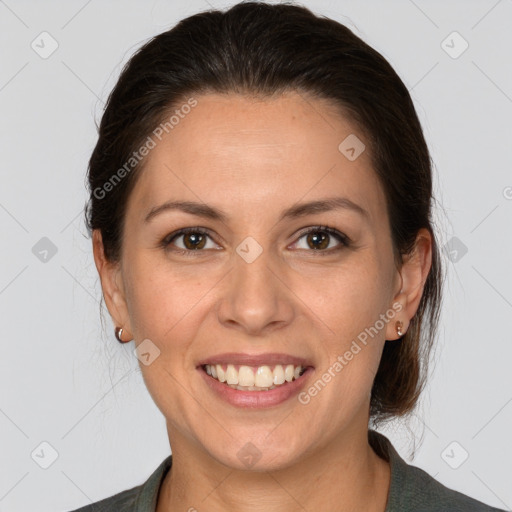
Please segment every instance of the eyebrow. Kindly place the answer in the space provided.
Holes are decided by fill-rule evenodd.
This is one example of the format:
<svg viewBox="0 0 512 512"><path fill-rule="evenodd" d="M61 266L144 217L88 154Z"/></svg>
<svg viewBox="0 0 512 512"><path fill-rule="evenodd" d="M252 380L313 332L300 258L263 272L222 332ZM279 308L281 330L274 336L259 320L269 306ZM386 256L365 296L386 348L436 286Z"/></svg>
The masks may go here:
<svg viewBox="0 0 512 512"><path fill-rule="evenodd" d="M347 198L341 197L331 197L297 204L282 212L280 220L300 218L312 214L325 212L335 210L344 209L356 212L367 220L369 219L369 213L364 208ZM217 208L212 207L204 203L189 201L168 201L151 209L145 217L143 222L147 223L160 214L164 212L176 210L225 223L229 220L229 216L223 211Z"/></svg>

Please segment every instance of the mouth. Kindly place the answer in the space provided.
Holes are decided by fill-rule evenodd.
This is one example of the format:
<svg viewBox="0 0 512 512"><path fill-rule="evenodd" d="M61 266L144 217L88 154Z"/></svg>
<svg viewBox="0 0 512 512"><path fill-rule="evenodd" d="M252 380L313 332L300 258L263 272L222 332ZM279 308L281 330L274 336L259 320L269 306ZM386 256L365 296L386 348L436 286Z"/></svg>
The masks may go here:
<svg viewBox="0 0 512 512"><path fill-rule="evenodd" d="M307 368L301 365L287 364L284 365L280 364L273 365L267 364L256 366L232 364L205 364L201 367L208 375L219 382L239 391L268 391L284 385L300 378L305 372Z"/></svg>
<svg viewBox="0 0 512 512"><path fill-rule="evenodd" d="M236 354L223 354L201 361L197 367L209 389L218 397L234 406L248 408L256 408L276 406L287 401L300 392L314 372L314 366L305 359L285 354L268 354L254 355L240 353Z"/></svg>

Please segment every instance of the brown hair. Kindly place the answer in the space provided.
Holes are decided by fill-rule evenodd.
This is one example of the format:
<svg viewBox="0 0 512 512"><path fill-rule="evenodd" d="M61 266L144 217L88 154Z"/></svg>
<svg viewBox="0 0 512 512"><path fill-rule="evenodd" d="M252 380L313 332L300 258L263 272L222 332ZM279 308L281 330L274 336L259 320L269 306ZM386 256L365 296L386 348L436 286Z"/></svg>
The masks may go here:
<svg viewBox="0 0 512 512"><path fill-rule="evenodd" d="M417 313L412 319L406 335L399 341L386 341L381 361L372 389L370 415L375 422L412 411L424 386L429 357L439 318L442 281L439 251L432 227L432 179L431 160L422 129L407 88L383 56L364 42L345 26L329 18L317 16L304 7L284 3L273 5L260 2L240 2L224 12L214 10L202 12L182 20L173 28L152 38L137 51L125 66L108 99L99 128L99 137L89 162L88 177L90 200L86 208L86 221L89 231L100 229L106 257L113 262L120 260L124 217L128 197L142 169L142 162L127 170L125 164L153 131L170 113L172 109L192 95L204 93L241 93L266 97L287 91L295 91L326 99L357 124L367 139L374 169L379 178L386 196L393 244L399 264L401 256L412 251L418 230L429 229L433 241L432 264Z"/></svg>

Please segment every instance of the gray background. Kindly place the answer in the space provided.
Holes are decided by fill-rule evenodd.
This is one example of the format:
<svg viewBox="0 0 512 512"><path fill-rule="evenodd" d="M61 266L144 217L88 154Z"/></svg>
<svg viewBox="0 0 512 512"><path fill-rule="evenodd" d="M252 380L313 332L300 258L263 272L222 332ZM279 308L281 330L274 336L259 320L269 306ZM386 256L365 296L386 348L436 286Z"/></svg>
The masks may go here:
<svg viewBox="0 0 512 512"><path fill-rule="evenodd" d="M2 244L0 274L1 347L0 368L0 511L66 511L142 483L170 451L163 418L145 389L131 343L123 347L115 341L109 316L105 309L103 328L100 317L100 289L82 216L86 164L96 140L94 118L99 121L103 105L124 63L144 41L174 25L180 18L211 7L222 8L233 3L217 0L101 2L97 1L39 1L0 1L0 140L1 148L0 223ZM497 507L512 510L512 442L511 324L512 302L512 182L511 161L512 71L512 0L448 1L403 0L369 2L304 0L303 5L346 24L390 61L412 93L436 167L437 221L449 273L440 333L430 382L415 415L407 424L395 422L382 429L409 462L414 462L444 484ZM39 55L52 49L52 38L59 46L47 59Z"/></svg>

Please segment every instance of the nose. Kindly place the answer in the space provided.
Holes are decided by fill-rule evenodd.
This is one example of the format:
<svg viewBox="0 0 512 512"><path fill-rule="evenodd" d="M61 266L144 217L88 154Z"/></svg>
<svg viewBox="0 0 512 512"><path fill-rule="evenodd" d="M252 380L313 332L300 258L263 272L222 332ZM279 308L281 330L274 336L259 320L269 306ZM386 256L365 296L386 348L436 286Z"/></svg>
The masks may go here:
<svg viewBox="0 0 512 512"><path fill-rule="evenodd" d="M275 330L284 328L291 323L295 315L294 296L292 291L287 285L286 272L272 256L268 250L263 250L254 260L246 258L242 251L233 255L233 268L226 277L217 311L219 322L228 328L235 329L254 336L262 336Z"/></svg>

